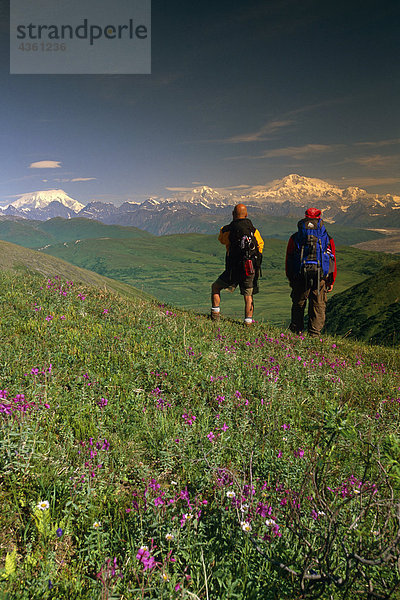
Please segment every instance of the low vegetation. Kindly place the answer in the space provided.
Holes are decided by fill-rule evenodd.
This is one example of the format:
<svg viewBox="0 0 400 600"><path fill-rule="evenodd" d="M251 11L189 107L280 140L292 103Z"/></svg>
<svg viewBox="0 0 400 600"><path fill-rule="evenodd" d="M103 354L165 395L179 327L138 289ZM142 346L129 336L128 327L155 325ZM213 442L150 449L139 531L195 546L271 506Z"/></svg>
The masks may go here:
<svg viewBox="0 0 400 600"><path fill-rule="evenodd" d="M9 599L210 599L262 600L305 598L397 598L400 588L399 559L400 519L399 356L392 350L333 338L307 339L264 324L245 329L237 321L224 319L217 325L203 317L138 297L131 299L54 276L25 273L1 272L0 324L2 339L0 374L1 549L0 596Z"/></svg>
<svg viewBox="0 0 400 600"><path fill-rule="evenodd" d="M369 278L341 293L336 295L328 305L327 316L327 328L330 333L339 334L366 340L375 343L393 346L399 345L400 341L400 261L389 264Z"/></svg>

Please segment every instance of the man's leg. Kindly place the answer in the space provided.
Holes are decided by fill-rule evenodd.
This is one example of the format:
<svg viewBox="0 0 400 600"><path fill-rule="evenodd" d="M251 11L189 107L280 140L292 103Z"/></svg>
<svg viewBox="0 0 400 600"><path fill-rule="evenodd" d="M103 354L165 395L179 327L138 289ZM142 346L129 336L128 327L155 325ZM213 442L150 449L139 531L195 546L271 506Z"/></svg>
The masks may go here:
<svg viewBox="0 0 400 600"><path fill-rule="evenodd" d="M212 285L211 292L211 302L212 306L211 311L211 320L219 320L220 316L220 292L224 287L220 280L216 280Z"/></svg>
<svg viewBox="0 0 400 600"><path fill-rule="evenodd" d="M308 322L308 332L310 336L315 337L319 336L323 327L325 322L325 318L327 298L326 286L325 281L321 281L320 284L319 295L318 293L318 289L314 289L310 291L308 313L309 317Z"/></svg>
<svg viewBox="0 0 400 600"><path fill-rule="evenodd" d="M295 333L299 334L303 331L304 327L304 314L306 302L309 295L309 290L305 287L305 282L301 281L302 282L295 282L292 287L291 297L292 301L291 317L291 321L289 329Z"/></svg>
<svg viewBox="0 0 400 600"><path fill-rule="evenodd" d="M253 317L254 307L253 296L251 295L244 295L245 307L245 319L249 319Z"/></svg>
<svg viewBox="0 0 400 600"><path fill-rule="evenodd" d="M220 302L221 298L220 297L220 293L223 288L223 287L219 281L217 280L212 284L211 293L211 299L212 307L217 308L220 306Z"/></svg>

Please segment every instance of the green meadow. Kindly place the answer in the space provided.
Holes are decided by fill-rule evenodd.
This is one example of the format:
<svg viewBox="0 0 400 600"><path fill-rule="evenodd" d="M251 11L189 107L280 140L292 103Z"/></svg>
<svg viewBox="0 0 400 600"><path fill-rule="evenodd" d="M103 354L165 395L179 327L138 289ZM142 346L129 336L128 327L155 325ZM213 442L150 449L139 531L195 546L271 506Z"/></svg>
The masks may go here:
<svg viewBox="0 0 400 600"><path fill-rule="evenodd" d="M198 233L156 236L136 228L104 224L93 220L78 218L69 220L58 218L47 221L0 221L0 239L14 242L29 248L41 249L42 253L57 257L70 263L127 284L156 297L161 301L185 308L207 313L210 307L210 285L224 269L224 247L218 242L216 234L210 235ZM257 218L257 223L266 242L264 251L263 270L259 295L255 297L255 318L259 321L272 323L282 326L288 325L290 312L290 290L284 272L284 265L287 240L295 225L294 220L287 218L270 218L260 214ZM374 253L345 246L384 236L372 231L332 225L328 229L334 237L337 247L338 277L332 296L360 282L398 258L380 253ZM235 317L243 314L243 301L237 290L234 294L223 292L222 309L226 316ZM218 226L205 222L203 227L207 231Z"/></svg>
<svg viewBox="0 0 400 600"><path fill-rule="evenodd" d="M127 283L152 295L164 302L206 313L210 308L210 285L224 270L225 250L216 237L197 234L180 234L171 236L153 237L145 236L141 239L90 239L53 245L43 251L71 263ZM284 265L286 249L286 241L267 238L264 252L259 294L255 298L255 319L281 325L287 325L290 314L290 289L285 276ZM394 256L339 246L337 250L338 277L333 293L338 293L360 282L394 260ZM225 315L235 317L243 314L243 300L237 290L233 295L226 291L222 293L222 309Z"/></svg>
<svg viewBox="0 0 400 600"><path fill-rule="evenodd" d="M1 529L0 597L8 600L67 599L263 600L305 598L332 600L351 598L398 598L400 587L399 559L400 521L399 352L330 336L317 340L291 335L284 329L264 323L245 329L239 320L225 318L217 325L196 311L184 311L147 298L112 291L102 277L89 285L80 283L78 269L71 280L71 265L21 249L18 262L11 256L1 272L0 327L2 339L0 367L0 469ZM15 246L2 244L3 255L15 252ZM202 265L201 241L198 237L198 264ZM50 278L42 272L54 266ZM126 241L120 251L126 256Z"/></svg>

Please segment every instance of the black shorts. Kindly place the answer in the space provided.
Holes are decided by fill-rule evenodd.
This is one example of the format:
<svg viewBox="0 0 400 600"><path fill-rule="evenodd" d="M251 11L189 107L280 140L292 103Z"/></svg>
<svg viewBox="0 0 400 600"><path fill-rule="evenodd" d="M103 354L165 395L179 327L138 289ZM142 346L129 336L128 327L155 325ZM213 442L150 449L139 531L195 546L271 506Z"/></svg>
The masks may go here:
<svg viewBox="0 0 400 600"><path fill-rule="evenodd" d="M259 292L258 283L258 278L255 277L255 274L248 276L244 278L237 276L229 270L225 270L218 278L213 285L217 285L221 289L228 289L228 291L233 292L239 285L240 293L245 296L251 296L256 294Z"/></svg>

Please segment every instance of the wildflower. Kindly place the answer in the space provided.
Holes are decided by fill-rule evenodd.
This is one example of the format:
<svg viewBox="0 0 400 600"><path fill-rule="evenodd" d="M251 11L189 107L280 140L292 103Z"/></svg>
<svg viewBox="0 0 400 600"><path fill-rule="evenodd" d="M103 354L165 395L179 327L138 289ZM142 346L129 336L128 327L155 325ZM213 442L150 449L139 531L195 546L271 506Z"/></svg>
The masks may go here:
<svg viewBox="0 0 400 600"><path fill-rule="evenodd" d="M53 584L51 580L49 579L48 584L48 588L50 591L53 587Z"/></svg>
<svg viewBox="0 0 400 600"><path fill-rule="evenodd" d="M101 522L96 521L93 523L93 527L96 531L97 530L101 527Z"/></svg>
<svg viewBox="0 0 400 600"><path fill-rule="evenodd" d="M355 489L354 488L353 493L357 495L360 494L360 490L359 489Z"/></svg>
<svg viewBox="0 0 400 600"><path fill-rule="evenodd" d="M215 438L215 436L213 432L211 430L207 436L208 440L209 438L209 441L213 441Z"/></svg>
<svg viewBox="0 0 400 600"><path fill-rule="evenodd" d="M169 580L169 578L167 574L166 573L162 573L161 577L164 582L168 582Z"/></svg>
<svg viewBox="0 0 400 600"><path fill-rule="evenodd" d="M63 533L63 530L60 528L58 528L56 532L56 534L58 538L62 537Z"/></svg>
<svg viewBox="0 0 400 600"><path fill-rule="evenodd" d="M190 521L193 517L193 514L189 513L184 513L186 514L183 514L181 519L180 522L181 527L185 527L184 526L186 522L186 521Z"/></svg>
<svg viewBox="0 0 400 600"><path fill-rule="evenodd" d="M170 533L167 533L165 537L166 540L168 541L172 541L174 538L174 534Z"/></svg>
<svg viewBox="0 0 400 600"><path fill-rule="evenodd" d="M46 501L40 501L37 506L38 509L43 511L49 509L49 502L45 500Z"/></svg>
<svg viewBox="0 0 400 600"><path fill-rule="evenodd" d="M232 490L230 490L226 492L226 496L231 499L235 498L236 495L234 491Z"/></svg>
<svg viewBox="0 0 400 600"><path fill-rule="evenodd" d="M268 527L274 527L276 525L276 521L275 520L271 518L272 519L268 519L265 521L265 525Z"/></svg>
<svg viewBox="0 0 400 600"><path fill-rule="evenodd" d="M249 532L253 529L248 521L243 521L242 520L241 525L242 530L246 532Z"/></svg>

